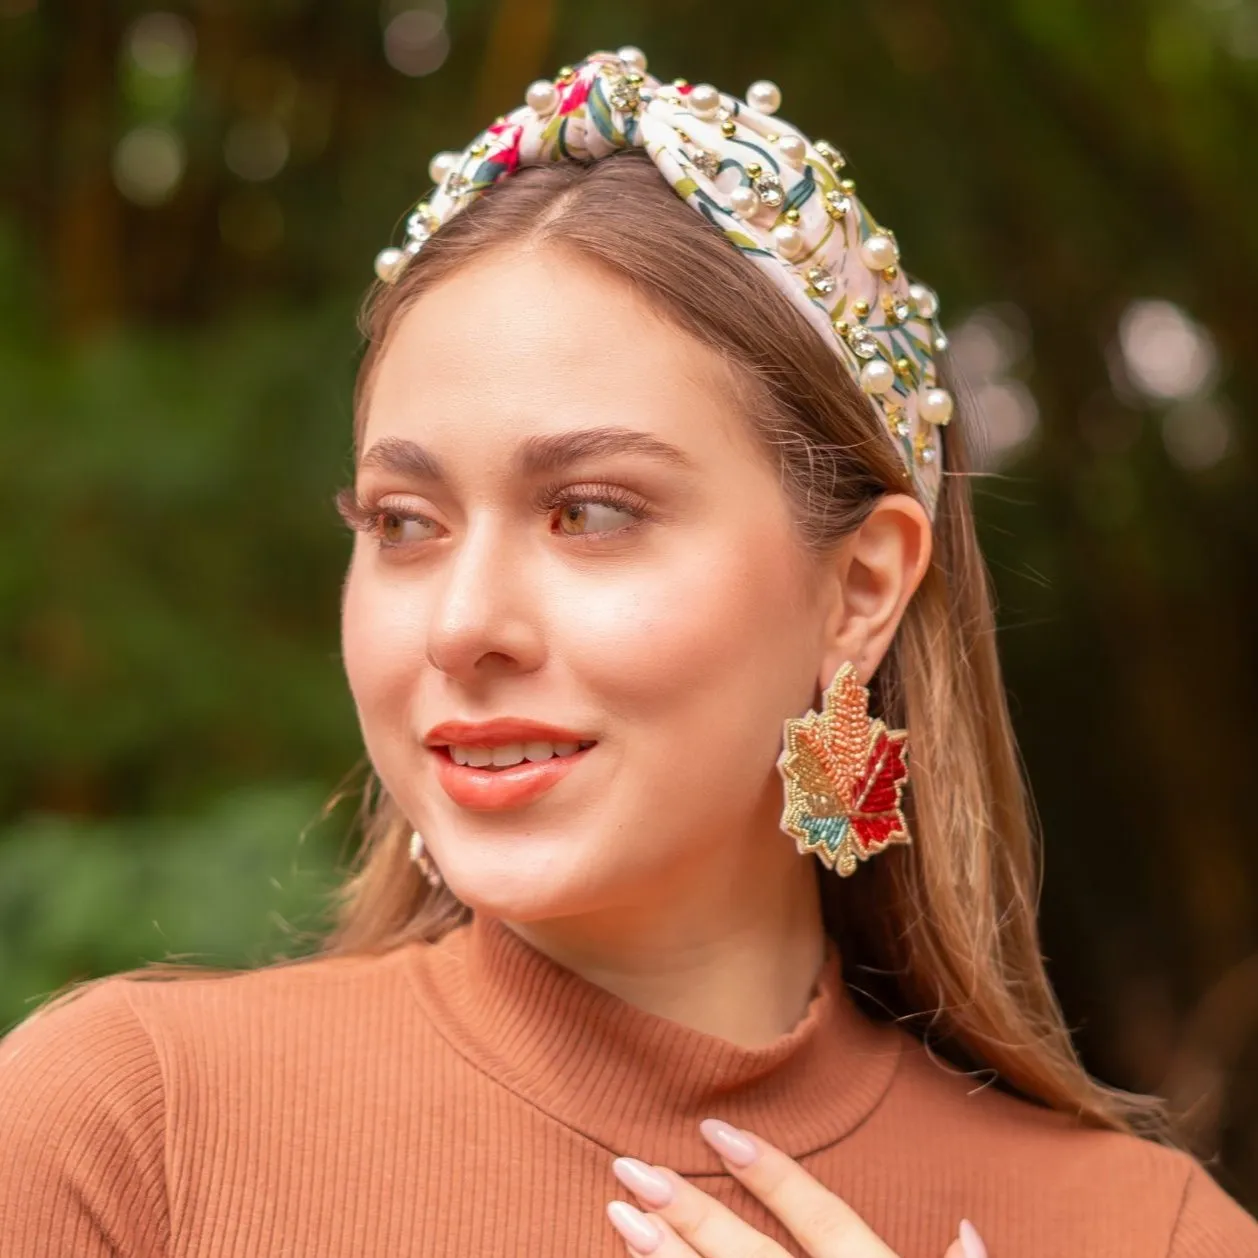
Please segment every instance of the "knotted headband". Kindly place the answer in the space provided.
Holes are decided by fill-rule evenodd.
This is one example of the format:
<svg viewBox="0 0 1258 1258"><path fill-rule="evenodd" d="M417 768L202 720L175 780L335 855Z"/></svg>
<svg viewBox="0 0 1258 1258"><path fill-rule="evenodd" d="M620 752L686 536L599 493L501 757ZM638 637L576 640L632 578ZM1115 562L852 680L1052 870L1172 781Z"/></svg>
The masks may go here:
<svg viewBox="0 0 1258 1258"><path fill-rule="evenodd" d="M845 157L825 140L812 141L774 115L781 104L779 88L765 80L751 85L743 102L707 84L663 83L648 74L641 50L627 46L615 54L599 52L528 88L525 104L498 119L462 151L437 153L428 168L436 190L408 216L404 247L383 249L376 258L377 276L391 284L437 229L489 187L523 167L570 159L592 161L628 148L644 148L673 190L761 268L830 344L871 401L932 519L940 487L943 446L939 429L951 419L954 399L939 385L935 357L946 349L935 292L904 275L894 234L877 223L855 193L854 181L841 177Z"/></svg>

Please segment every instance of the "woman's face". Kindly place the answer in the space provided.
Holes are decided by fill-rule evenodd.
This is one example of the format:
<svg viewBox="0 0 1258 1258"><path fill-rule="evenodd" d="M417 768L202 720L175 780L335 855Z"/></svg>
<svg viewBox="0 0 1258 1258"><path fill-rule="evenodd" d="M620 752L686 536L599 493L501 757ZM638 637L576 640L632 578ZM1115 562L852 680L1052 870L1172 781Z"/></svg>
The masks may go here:
<svg viewBox="0 0 1258 1258"><path fill-rule="evenodd" d="M370 390L355 486L378 531L357 535L344 597L343 656L368 751L384 786L425 841L451 890L469 905L518 922L678 908L701 916L748 907L787 864L801 860L779 829L783 787L776 769L784 719L808 709L817 684L824 628L775 470L755 443L719 357L662 319L622 281L566 254L545 248L488 257L422 296L396 325ZM594 743L569 762L497 771L459 766L459 746L546 741L538 731L431 733L441 723L503 720L538 721Z"/></svg>

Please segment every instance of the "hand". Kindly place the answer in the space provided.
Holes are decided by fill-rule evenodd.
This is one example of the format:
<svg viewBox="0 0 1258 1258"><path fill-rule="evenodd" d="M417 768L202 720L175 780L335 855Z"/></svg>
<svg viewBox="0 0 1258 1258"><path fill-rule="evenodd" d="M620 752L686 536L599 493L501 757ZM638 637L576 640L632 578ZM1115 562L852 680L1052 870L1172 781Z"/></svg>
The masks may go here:
<svg viewBox="0 0 1258 1258"><path fill-rule="evenodd" d="M612 1201L607 1208L609 1219L626 1240L631 1254L670 1258L788 1258L786 1251L718 1202L666 1167L651 1167L633 1158L618 1158L613 1163L614 1174L653 1213L645 1214L623 1201ZM842 1199L827 1189L792 1159L760 1138L710 1118L699 1125L702 1135L724 1160L731 1173L781 1220L811 1258L893 1258L897 1256ZM942 1258L987 1258L986 1248L971 1224L962 1219L957 1239L949 1245Z"/></svg>

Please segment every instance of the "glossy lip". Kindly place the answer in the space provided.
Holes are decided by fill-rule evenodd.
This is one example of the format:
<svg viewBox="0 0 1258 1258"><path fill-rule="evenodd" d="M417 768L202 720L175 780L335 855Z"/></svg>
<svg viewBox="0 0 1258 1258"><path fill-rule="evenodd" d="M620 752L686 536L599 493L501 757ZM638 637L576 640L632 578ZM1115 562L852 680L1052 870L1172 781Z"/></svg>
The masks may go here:
<svg viewBox="0 0 1258 1258"><path fill-rule="evenodd" d="M557 743L574 743L595 741L587 735L559 727L516 717L502 717L483 722L470 722L454 720L439 723L428 730L423 739L425 745L431 748L452 745L483 747L491 747L534 741Z"/></svg>
<svg viewBox="0 0 1258 1258"><path fill-rule="evenodd" d="M553 756L547 760L538 762L525 761L518 765L498 770L459 765L452 759L446 746L438 745L429 748L439 784L454 803L469 810L488 811L520 807L532 802L553 787L571 772L589 755L593 748L586 748L566 757ZM562 738L553 741L584 741L574 738ZM535 734L534 739L551 742ZM518 737L508 741L525 741Z"/></svg>

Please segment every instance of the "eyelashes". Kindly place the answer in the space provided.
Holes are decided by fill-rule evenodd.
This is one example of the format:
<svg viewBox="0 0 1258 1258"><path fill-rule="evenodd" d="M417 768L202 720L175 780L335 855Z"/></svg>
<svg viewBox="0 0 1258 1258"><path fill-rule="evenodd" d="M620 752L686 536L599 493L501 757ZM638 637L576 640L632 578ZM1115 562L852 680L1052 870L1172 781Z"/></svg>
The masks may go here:
<svg viewBox="0 0 1258 1258"><path fill-rule="evenodd" d="M620 538L639 527L649 519L651 514L646 504L639 496L620 486L608 485L574 485L553 484L540 487L533 504L537 513L546 515L576 507L603 506L629 515L632 522L623 526L589 534L558 533L565 539L579 543L595 543L606 538ZM367 501L360 499L352 485L338 491L334 499L336 510L348 528L375 538L381 550L409 544L388 537L388 521L436 523L423 513L406 510L392 503L393 495L378 495ZM422 538L419 542L435 539Z"/></svg>

